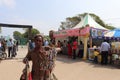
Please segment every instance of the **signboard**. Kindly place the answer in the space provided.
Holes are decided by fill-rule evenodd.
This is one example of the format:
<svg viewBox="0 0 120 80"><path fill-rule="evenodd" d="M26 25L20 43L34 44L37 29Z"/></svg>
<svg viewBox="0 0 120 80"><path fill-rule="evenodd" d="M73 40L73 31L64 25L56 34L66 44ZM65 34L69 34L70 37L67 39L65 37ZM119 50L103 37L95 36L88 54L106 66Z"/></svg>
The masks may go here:
<svg viewBox="0 0 120 80"><path fill-rule="evenodd" d="M85 27L80 29L80 28L73 29L63 30L54 32L54 37L61 37L74 36L83 36L88 37L90 35L93 37L91 38L103 37L105 31L106 33L106 30L101 29L93 28L89 26L87 26Z"/></svg>
<svg viewBox="0 0 120 80"><path fill-rule="evenodd" d="M71 29L59 31L54 32L54 35L53 33L54 37L61 37L74 36L89 36L90 32L90 27L85 27L81 29L77 28L75 29Z"/></svg>
<svg viewBox="0 0 120 80"><path fill-rule="evenodd" d="M53 36L54 34L54 37L60 37L73 36L79 36L79 29L70 29L66 30L58 31L54 32Z"/></svg>
<svg viewBox="0 0 120 80"><path fill-rule="evenodd" d="M93 28L91 28L91 34L92 38L103 37L104 35L104 33L106 30L99 29Z"/></svg>
<svg viewBox="0 0 120 80"><path fill-rule="evenodd" d="M73 29L67 30L67 36L79 36L79 33L80 29L78 27L77 29Z"/></svg>
<svg viewBox="0 0 120 80"><path fill-rule="evenodd" d="M61 30L63 31L58 31L54 32L53 36L56 37L63 37L67 36L67 34L66 30Z"/></svg>

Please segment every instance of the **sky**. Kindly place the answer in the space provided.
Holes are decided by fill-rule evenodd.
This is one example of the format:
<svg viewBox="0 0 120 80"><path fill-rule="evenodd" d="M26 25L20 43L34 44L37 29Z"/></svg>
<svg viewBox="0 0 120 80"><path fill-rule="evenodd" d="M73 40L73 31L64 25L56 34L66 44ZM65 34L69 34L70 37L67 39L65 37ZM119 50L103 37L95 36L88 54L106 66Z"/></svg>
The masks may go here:
<svg viewBox="0 0 120 80"><path fill-rule="evenodd" d="M0 0L0 23L18 24L28 25L32 25L34 29L35 28L38 29L40 32L46 35L48 35L48 34L50 30L54 30L57 31L62 21L66 21L64 20L68 17L72 17L77 15L80 14L87 12L88 13L93 13L100 17L106 24L110 24L118 28L120 28L120 0ZM12 33L15 29L13 28L2 28L2 35L11 35ZM23 32L23 29L19 28L16 30Z"/></svg>

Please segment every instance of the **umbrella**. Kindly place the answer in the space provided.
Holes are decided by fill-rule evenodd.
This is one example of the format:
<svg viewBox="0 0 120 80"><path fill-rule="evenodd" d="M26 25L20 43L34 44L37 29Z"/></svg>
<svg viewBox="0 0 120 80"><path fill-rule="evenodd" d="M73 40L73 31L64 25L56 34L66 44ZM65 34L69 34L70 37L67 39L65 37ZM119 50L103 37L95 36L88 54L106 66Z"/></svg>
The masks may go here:
<svg viewBox="0 0 120 80"><path fill-rule="evenodd" d="M104 37L109 37L120 38L120 29L116 29L109 31L105 33L104 32Z"/></svg>

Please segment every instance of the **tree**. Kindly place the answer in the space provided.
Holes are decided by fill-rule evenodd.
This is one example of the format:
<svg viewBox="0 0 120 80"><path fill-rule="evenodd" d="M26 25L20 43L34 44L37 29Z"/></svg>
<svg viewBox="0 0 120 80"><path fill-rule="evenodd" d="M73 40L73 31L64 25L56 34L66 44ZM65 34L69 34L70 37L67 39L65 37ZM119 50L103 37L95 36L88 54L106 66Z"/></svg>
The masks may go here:
<svg viewBox="0 0 120 80"><path fill-rule="evenodd" d="M97 23L106 28L111 30L114 29L115 29L115 27L107 24L105 24L105 22L100 19L101 18L96 15L91 13L90 15L92 16Z"/></svg>
<svg viewBox="0 0 120 80"><path fill-rule="evenodd" d="M70 17L66 18L66 21L65 22L61 22L60 28L63 30L65 29L69 29L73 27L81 21L81 19L80 18L75 16L76 17Z"/></svg>
<svg viewBox="0 0 120 80"><path fill-rule="evenodd" d="M37 34L41 33L36 29L34 28L32 29L31 30L31 34L32 38ZM26 38L28 38L28 32L29 32L27 28L24 34L23 32L23 37Z"/></svg>
<svg viewBox="0 0 120 80"><path fill-rule="evenodd" d="M20 39L22 36L22 34L18 31L14 31L13 34L14 39Z"/></svg>
<svg viewBox="0 0 120 80"><path fill-rule="evenodd" d="M71 17L66 18L66 21L65 22L61 22L61 24L59 29L64 30L65 29L69 29L75 27L75 25L77 25L82 19L83 18L89 13L83 13L84 14L78 14L77 16ZM101 20L100 17L92 13L90 13L88 14L91 15L96 22L102 26L108 29L114 29L116 27L109 25L105 24L104 21Z"/></svg>

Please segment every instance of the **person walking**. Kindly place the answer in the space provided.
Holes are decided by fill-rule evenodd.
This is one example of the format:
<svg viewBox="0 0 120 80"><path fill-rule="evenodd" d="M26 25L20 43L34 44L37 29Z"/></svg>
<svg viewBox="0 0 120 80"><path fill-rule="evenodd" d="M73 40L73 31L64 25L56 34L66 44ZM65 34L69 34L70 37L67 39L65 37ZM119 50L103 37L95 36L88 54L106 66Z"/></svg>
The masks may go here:
<svg viewBox="0 0 120 80"><path fill-rule="evenodd" d="M20 41L16 40L16 51L18 51L19 42Z"/></svg>
<svg viewBox="0 0 120 80"><path fill-rule="evenodd" d="M110 49L110 45L105 38L103 43L102 41L101 48L101 58L102 56L101 64L103 65L107 65L108 63L108 56Z"/></svg>
<svg viewBox="0 0 120 80"><path fill-rule="evenodd" d="M17 51L16 42L15 40L13 44L12 51L13 57L15 57L17 55Z"/></svg>
<svg viewBox="0 0 120 80"><path fill-rule="evenodd" d="M13 43L12 39L10 39L7 41L8 53L8 57L11 58L13 57L13 52L12 54L13 47Z"/></svg>
<svg viewBox="0 0 120 80"><path fill-rule="evenodd" d="M48 40L46 39L44 42L44 46L48 46L49 44Z"/></svg>
<svg viewBox="0 0 120 80"><path fill-rule="evenodd" d="M43 37L39 34L34 37L35 47L33 50L29 51L28 52L28 53L24 59L23 60L24 63L26 63L26 60L31 61L32 61L32 71L31 72L32 76L32 80L50 80L50 73L49 64L50 62L48 61L50 61L48 57L48 55L49 57L48 52L50 49L45 50L47 49L42 46L43 44Z"/></svg>
<svg viewBox="0 0 120 80"><path fill-rule="evenodd" d="M28 46L28 51L32 51L35 47L35 44L32 38L30 41L29 39Z"/></svg>

